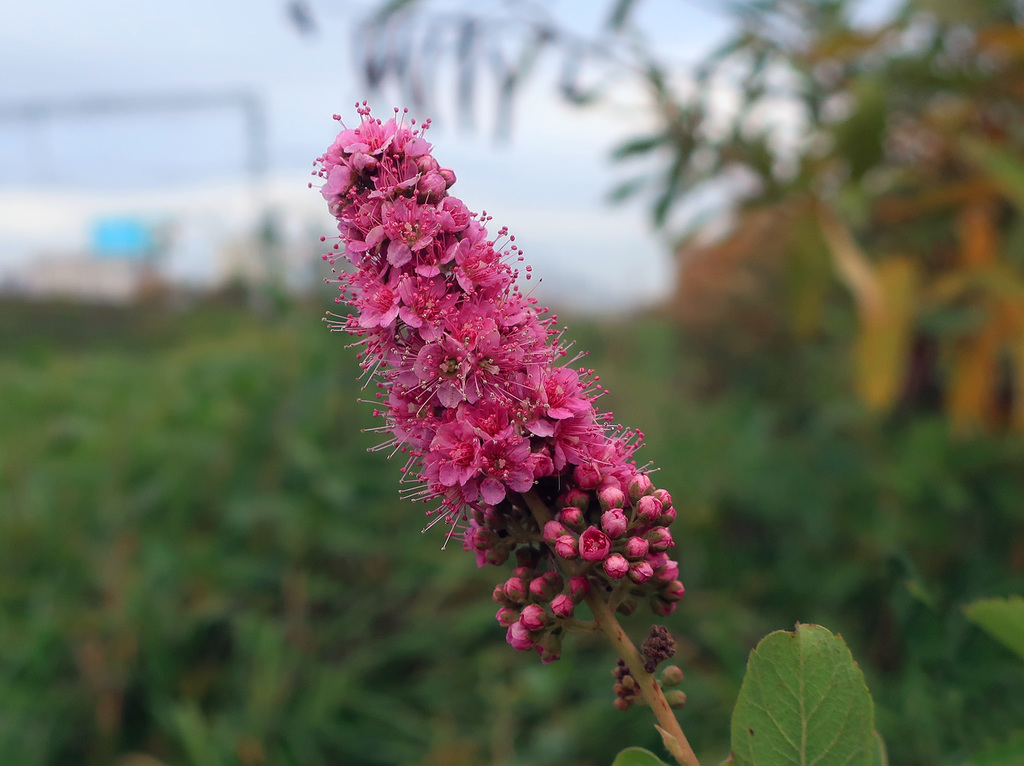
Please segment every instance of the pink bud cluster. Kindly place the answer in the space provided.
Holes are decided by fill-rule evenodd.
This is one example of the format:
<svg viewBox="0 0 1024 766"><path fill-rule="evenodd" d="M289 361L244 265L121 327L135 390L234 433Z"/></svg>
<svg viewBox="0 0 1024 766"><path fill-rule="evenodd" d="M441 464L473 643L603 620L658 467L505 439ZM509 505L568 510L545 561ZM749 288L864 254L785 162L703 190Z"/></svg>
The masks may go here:
<svg viewBox="0 0 1024 766"><path fill-rule="evenodd" d="M478 564L501 564L516 552L521 565L495 596L502 606L497 619L508 628L508 642L518 649L537 648L545 659L558 658L555 637L593 580L629 588L632 595L649 595L655 612L667 615L682 594L677 567L665 553L673 544L667 527L675 515L670 498L636 467L632 457L643 436L637 431L611 429L611 417L594 406L603 389L592 371L555 363L567 356L555 318L517 285L522 254L505 228L492 240L486 228L489 216L474 213L448 192L456 175L436 162L424 137L429 121L418 127L398 115L386 122L373 118L363 102L358 127L344 129L316 163L322 193L338 223L339 239L325 258L333 267L341 256L351 265L337 274L338 302L351 304L359 313L328 318L333 328L357 335L362 369L376 381L375 411L392 437L378 447L407 455L402 473L406 496L435 504L427 515L463 532L464 547L476 552ZM547 507L562 509L542 530L523 498L526 493ZM576 572L567 585L556 570Z"/></svg>
<svg viewBox="0 0 1024 766"><path fill-rule="evenodd" d="M648 596L652 610L659 615L671 614L684 592L677 565L666 552L675 545L668 527L677 515L668 491L654 488L647 474L636 474L624 493L615 481L604 480L598 490L587 493L575 487L561 495L558 501L560 508L556 516L543 526L543 539L563 567L571 567L575 573L589 576L605 585L622 587L629 597Z"/></svg>

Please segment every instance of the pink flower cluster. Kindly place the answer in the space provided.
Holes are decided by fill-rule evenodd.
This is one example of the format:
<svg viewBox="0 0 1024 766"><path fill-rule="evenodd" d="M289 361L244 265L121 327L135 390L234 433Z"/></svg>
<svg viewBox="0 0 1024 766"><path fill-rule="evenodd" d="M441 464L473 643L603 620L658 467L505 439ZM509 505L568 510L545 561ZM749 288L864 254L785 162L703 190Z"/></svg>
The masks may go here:
<svg viewBox="0 0 1024 766"><path fill-rule="evenodd" d="M316 164L322 193L338 223L340 238L326 258L333 266L341 254L352 266L338 274L339 301L356 307L358 314L330 317L332 328L357 335L362 369L377 380L376 409L393 438L379 446L408 455L402 482L413 483L406 495L435 505L427 514L463 532L464 546L477 554L478 563L501 564L515 551L521 565L503 589L498 620L509 628L509 643L520 649L536 647L549 659L558 653L537 643L570 617L584 590L566 592L557 568L572 565L576 580L597 579L650 597L656 613L668 613L682 594L676 566L665 554L673 541L666 527L676 515L666 492L655 490L631 458L643 435L609 428L611 416L594 407L602 388L589 370L555 364L566 356L555 321L516 285L522 254L504 228L491 240L485 225L491 218L470 212L461 200L448 194L456 175L436 162L424 137L429 121L419 128L399 116L384 122L373 118L363 102L358 127L344 129ZM548 508L561 508L556 519L541 527L522 497L527 493Z"/></svg>

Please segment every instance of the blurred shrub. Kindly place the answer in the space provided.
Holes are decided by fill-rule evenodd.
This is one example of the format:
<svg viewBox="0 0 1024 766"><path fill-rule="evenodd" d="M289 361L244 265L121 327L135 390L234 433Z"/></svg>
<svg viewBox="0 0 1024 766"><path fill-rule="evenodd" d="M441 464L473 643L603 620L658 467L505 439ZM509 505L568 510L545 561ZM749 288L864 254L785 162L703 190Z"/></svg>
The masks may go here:
<svg viewBox="0 0 1024 766"><path fill-rule="evenodd" d="M95 315L65 307L82 336L69 345L53 327L23 325L0 361L0 750L18 764L507 764L606 763L625 744L659 747L643 711L621 714L611 708L611 658L599 639L573 642L562 662L547 666L507 648L489 596L498 571L481 569L455 543L442 553L440 534L420 536L420 508L396 501L396 466L365 450L376 437L357 432L372 420L359 406L353 353L321 327L312 308L264 324L241 309L212 305L184 314L136 310L99 316L103 333L85 333ZM727 752L728 720L749 650L766 631L816 621L842 632L865 668L894 764L953 764L1024 723L1024 670L1004 648L965 620L959 606L973 598L1019 592L1024 586L1024 442L1006 435L952 441L942 418L918 416L879 422L846 393L841 352L826 346L785 348L761 373L722 382L668 321L645 319L617 325L573 324L581 347L590 347L619 419L647 430L646 458L662 466L682 513L676 531L688 597L668 623L678 637L690 703L682 715L697 749L712 763ZM38 309L8 304L5 315Z"/></svg>

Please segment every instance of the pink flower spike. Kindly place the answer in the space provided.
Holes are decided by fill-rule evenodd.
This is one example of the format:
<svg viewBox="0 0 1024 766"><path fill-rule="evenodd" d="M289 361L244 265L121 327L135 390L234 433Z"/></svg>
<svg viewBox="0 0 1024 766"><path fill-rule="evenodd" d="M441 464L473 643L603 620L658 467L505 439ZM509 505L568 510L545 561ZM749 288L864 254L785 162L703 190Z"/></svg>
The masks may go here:
<svg viewBox="0 0 1024 766"><path fill-rule="evenodd" d="M603 560L607 555L611 547L611 541L606 535L594 526L589 526L582 534L579 541L580 554L584 560L593 562Z"/></svg>
<svg viewBox="0 0 1024 766"><path fill-rule="evenodd" d="M630 569L629 563L623 555L617 553L613 553L606 558L603 565L606 573L611 579L620 579L626 576Z"/></svg>

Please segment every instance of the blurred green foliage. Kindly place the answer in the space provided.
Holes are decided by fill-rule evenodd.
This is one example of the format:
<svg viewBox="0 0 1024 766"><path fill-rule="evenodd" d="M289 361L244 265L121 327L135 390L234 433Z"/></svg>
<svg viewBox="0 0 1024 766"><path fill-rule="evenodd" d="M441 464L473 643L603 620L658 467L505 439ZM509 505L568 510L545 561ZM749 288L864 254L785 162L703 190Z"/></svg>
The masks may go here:
<svg viewBox="0 0 1024 766"><path fill-rule="evenodd" d="M242 307L212 300L187 311L143 307L100 310L6 302L0 311L0 748L5 764L211 764L606 764L627 744L662 752L646 710L614 711L610 654L596 635L568 642L563 660L548 666L506 647L489 595L502 571L478 568L456 542L441 552L442 534L420 535L423 507L397 501L398 465L366 450L377 438L358 430L372 424L368 406L360 405L354 353L318 323L319 306L298 305L274 319L258 319ZM766 632L814 621L842 634L866 675L893 764L956 764L1024 728L1024 662L967 620L960 607L973 599L1024 592L1024 440L1008 434L952 439L942 416L917 414L883 420L857 404L845 355L829 344L784 344L758 363L733 360L732 376L694 350L673 322L649 316L613 324L573 323L570 328L612 392L605 400L621 421L647 431L648 445L640 456L659 464L681 515L674 528L687 596L667 623L677 637L689 703L680 716L698 754L716 764L728 751L729 720L749 651Z"/></svg>

